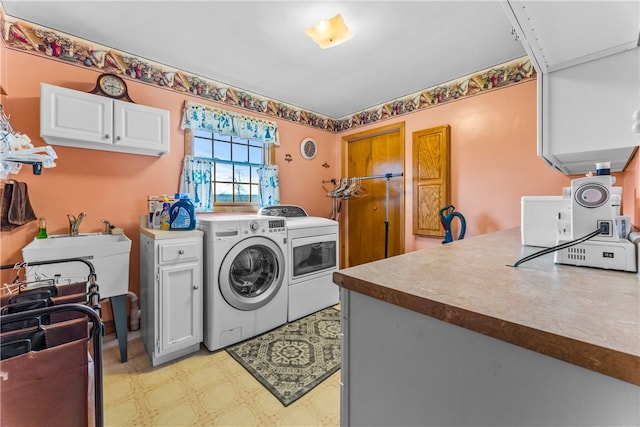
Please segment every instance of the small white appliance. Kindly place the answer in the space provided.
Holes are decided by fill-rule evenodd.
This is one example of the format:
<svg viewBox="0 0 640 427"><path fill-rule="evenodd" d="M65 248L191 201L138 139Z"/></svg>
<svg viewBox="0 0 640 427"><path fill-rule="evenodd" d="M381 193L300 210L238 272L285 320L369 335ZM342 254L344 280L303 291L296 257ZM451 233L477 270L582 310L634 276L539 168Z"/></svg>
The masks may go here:
<svg viewBox="0 0 640 427"><path fill-rule="evenodd" d="M259 210L257 214L268 217L275 216L284 217L286 221L288 240L288 277L289 283L288 322L292 321L338 303L339 299L339 288L333 281L333 272L338 271L339 257L339 222L325 218L309 216L303 208L293 205L273 205Z"/></svg>
<svg viewBox="0 0 640 427"><path fill-rule="evenodd" d="M210 352L261 334L286 323L287 319L288 287L287 270L287 235L284 218L272 217L267 218L254 215L233 215L215 214L197 216L197 228L204 231L204 311L203 342Z"/></svg>
<svg viewBox="0 0 640 427"><path fill-rule="evenodd" d="M567 209L571 204L568 198L561 196L522 196L521 201L521 241L523 245L545 247L551 247L556 245L557 235L557 222L561 211Z"/></svg>
<svg viewBox="0 0 640 427"><path fill-rule="evenodd" d="M560 245L585 236L600 230L594 237L572 246L556 251L554 257L555 263L637 272L636 257L636 246L625 235L621 236L620 230L625 219L619 216L619 197L612 197L614 192L620 194L622 189L613 186L615 182L615 178L609 175L599 175L576 179L572 180L570 190L570 208L560 212L557 233L557 244Z"/></svg>

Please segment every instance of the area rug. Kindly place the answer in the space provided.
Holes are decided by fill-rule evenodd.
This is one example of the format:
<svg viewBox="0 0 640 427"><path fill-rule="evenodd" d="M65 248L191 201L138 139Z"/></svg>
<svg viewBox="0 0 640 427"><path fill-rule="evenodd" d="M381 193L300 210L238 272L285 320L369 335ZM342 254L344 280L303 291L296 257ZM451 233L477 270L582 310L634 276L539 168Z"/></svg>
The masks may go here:
<svg viewBox="0 0 640 427"><path fill-rule="evenodd" d="M340 368L340 310L330 307L285 325L259 336L227 348L226 351L264 386L286 407L307 393L330 376Z"/></svg>

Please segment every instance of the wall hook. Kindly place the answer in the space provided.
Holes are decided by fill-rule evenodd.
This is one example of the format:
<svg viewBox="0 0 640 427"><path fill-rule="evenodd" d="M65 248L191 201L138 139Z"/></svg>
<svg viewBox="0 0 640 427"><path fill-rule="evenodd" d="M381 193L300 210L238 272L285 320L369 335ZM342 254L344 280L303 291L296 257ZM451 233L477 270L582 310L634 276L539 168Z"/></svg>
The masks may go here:
<svg viewBox="0 0 640 427"><path fill-rule="evenodd" d="M322 164L322 167L327 168L331 167L330 166L326 161Z"/></svg>
<svg viewBox="0 0 640 427"><path fill-rule="evenodd" d="M291 155L292 154L285 154L284 160L288 162L291 162L293 159Z"/></svg>

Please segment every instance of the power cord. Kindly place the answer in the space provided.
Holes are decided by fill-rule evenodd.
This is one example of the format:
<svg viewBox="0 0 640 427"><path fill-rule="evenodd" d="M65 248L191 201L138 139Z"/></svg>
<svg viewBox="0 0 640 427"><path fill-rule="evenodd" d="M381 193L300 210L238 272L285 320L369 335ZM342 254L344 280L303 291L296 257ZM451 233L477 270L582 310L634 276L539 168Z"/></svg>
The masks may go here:
<svg viewBox="0 0 640 427"><path fill-rule="evenodd" d="M506 265L509 267L517 267L523 263L544 255L582 243L592 238L597 236L602 233L603 229L598 229L582 237L559 245L541 250L530 255L522 258L512 265Z"/></svg>

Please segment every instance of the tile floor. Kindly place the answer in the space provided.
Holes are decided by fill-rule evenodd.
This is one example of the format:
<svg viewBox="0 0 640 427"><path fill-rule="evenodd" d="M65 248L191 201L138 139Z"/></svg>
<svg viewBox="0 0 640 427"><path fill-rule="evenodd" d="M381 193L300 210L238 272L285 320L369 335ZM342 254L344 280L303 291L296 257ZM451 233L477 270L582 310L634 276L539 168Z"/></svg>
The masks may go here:
<svg viewBox="0 0 640 427"><path fill-rule="evenodd" d="M114 334L104 338L104 409L106 426L339 426L340 370L307 394L286 408L241 366L223 350L211 353L203 345L199 352L181 359L152 369L138 331L128 333L128 361L120 364L118 346Z"/></svg>

